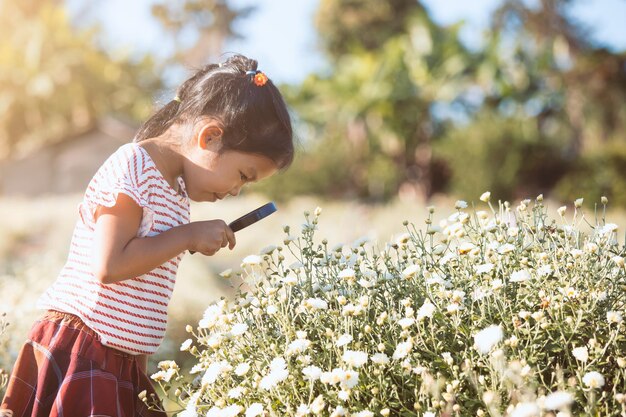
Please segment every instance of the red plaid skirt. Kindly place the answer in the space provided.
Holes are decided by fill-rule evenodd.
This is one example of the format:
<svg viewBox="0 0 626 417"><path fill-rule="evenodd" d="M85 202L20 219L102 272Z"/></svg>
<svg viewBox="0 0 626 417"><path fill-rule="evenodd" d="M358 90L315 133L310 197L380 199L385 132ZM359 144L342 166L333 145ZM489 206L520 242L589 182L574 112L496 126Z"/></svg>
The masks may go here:
<svg viewBox="0 0 626 417"><path fill-rule="evenodd" d="M74 315L49 311L33 325L27 341L21 350L11 375L5 396L0 407L0 416L27 417L62 417L104 416L127 417L166 417L164 413L151 410L137 396L145 389L149 398L152 393L156 394L147 375L140 370L136 357L101 344L99 336Z"/></svg>

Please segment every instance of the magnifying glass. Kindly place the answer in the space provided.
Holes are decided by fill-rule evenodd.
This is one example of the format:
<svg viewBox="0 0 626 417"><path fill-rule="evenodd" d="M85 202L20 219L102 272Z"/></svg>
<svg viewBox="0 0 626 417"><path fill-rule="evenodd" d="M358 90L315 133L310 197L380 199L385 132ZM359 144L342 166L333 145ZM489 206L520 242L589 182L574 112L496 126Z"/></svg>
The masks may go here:
<svg viewBox="0 0 626 417"><path fill-rule="evenodd" d="M240 217L228 224L232 231L236 232L255 223L264 218L278 210L274 202L269 202L258 208ZM195 251L190 251L191 255L195 253Z"/></svg>

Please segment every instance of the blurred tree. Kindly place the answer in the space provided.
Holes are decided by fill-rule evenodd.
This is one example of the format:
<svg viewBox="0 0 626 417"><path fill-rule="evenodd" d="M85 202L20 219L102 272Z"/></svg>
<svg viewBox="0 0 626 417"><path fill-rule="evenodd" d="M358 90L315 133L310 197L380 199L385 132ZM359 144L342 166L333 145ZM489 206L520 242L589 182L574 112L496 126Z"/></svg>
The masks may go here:
<svg viewBox="0 0 626 417"><path fill-rule="evenodd" d="M530 5L522 0L506 0L493 16L493 33L503 33L505 36L494 37L491 46L498 45L515 52L509 55L499 52L500 58L516 60L526 75L527 82L517 86L515 99L534 108L534 112L541 115L549 114L560 118L570 126L570 138L567 149L567 157L574 160L584 151L607 141L626 129L626 53L613 53L592 43L589 31L571 17L568 8L575 0L541 0L536 4ZM506 99L511 97L505 92L501 97Z"/></svg>
<svg viewBox="0 0 626 417"><path fill-rule="evenodd" d="M208 62L216 61L222 52L225 41L231 38L241 38L242 36L234 30L233 26L237 19L247 17L256 10L256 6L247 6L237 9L233 8L226 0L186 0L181 2L162 2L152 6L152 13L161 23L165 30L171 33L175 40L175 47L171 62L193 67L199 67ZM193 41L190 45L187 41L190 36Z"/></svg>
<svg viewBox="0 0 626 417"><path fill-rule="evenodd" d="M147 56L135 62L126 56L115 56L102 50L96 45L96 30L77 31L70 24L62 2L18 1L0 1L0 120L0 158L16 152L34 149L46 143L58 141L91 127L102 114L117 113L139 120L151 111L152 93L162 84L154 73L155 63Z"/></svg>
<svg viewBox="0 0 626 417"><path fill-rule="evenodd" d="M463 106L465 92L473 64L471 56L458 39L458 26L443 28L436 25L418 2L401 0L382 2L371 0L323 0L316 20L332 66L329 75L322 74L309 76L302 85L287 92L288 99L304 123L308 125L316 140L307 147L308 153L303 157L341 159L346 178L337 178L325 186L335 189L343 183L343 194L378 199L394 196L401 187L428 197L439 187L440 172L434 172L439 165L432 157L432 143L450 123L437 115L437 106Z"/></svg>
<svg viewBox="0 0 626 417"><path fill-rule="evenodd" d="M608 166L618 166L622 154L609 145L626 146L626 53L614 53L593 44L587 30L574 21L568 11L572 0L541 0L531 5L523 0L506 0L493 16L492 28L485 47L480 54L476 80L483 94L480 117L474 118L463 130L482 137L493 147L480 146L482 153L475 150L470 165L483 166L491 175L476 175L484 181L470 188L473 193L481 190L500 190L502 198L520 197L523 192L550 192L555 185L556 197L569 199L595 193L589 181L581 182L579 172L586 172L587 178L603 157ZM443 143L442 152L449 158L451 150L467 149L464 134L451 134ZM453 173L452 189L464 195L465 172ZM524 157L524 166L536 166L535 171L517 169L503 162ZM508 145L506 150L491 140L499 137ZM620 192L609 188L603 180L605 192ZM552 167L539 167L538 162L550 164ZM501 131L495 131L504 124L509 127ZM491 160L491 167L499 167L501 171L488 169ZM603 179L610 170L604 169ZM515 172L511 177L504 172Z"/></svg>

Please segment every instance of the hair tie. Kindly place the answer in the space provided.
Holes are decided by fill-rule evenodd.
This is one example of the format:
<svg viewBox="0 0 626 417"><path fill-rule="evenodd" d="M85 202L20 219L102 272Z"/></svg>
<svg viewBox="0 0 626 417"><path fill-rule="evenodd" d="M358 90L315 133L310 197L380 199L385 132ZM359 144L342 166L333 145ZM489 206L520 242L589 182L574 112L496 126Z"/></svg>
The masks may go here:
<svg viewBox="0 0 626 417"><path fill-rule="evenodd" d="M252 78L252 82L253 81L255 85L260 87L265 85L267 83L268 79L268 78L262 71L258 70L251 70L246 72L246 76L251 74Z"/></svg>
<svg viewBox="0 0 626 417"><path fill-rule="evenodd" d="M179 96L175 96L173 100L174 101L179 102L177 103L181 103L181 100Z"/></svg>

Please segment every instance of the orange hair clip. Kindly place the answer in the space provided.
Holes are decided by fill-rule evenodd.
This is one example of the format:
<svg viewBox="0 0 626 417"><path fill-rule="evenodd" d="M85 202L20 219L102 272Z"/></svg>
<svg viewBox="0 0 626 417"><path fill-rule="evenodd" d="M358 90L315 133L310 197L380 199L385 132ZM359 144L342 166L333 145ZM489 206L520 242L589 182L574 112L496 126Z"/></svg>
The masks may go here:
<svg viewBox="0 0 626 417"><path fill-rule="evenodd" d="M252 75L252 79L255 84L255 85L260 87L265 85L268 81L268 77L262 72L257 70L258 71L249 71L245 73L248 75Z"/></svg>

